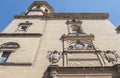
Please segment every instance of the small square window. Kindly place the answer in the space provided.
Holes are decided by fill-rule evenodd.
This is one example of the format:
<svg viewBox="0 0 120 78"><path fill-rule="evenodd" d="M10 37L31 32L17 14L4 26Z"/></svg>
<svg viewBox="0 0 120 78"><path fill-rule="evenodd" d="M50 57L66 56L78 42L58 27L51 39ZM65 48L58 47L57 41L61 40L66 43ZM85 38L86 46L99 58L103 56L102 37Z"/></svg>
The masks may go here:
<svg viewBox="0 0 120 78"><path fill-rule="evenodd" d="M20 26L19 29L19 31L27 31L28 26Z"/></svg>
<svg viewBox="0 0 120 78"><path fill-rule="evenodd" d="M26 31L27 30L27 26L23 26L22 25L21 30Z"/></svg>

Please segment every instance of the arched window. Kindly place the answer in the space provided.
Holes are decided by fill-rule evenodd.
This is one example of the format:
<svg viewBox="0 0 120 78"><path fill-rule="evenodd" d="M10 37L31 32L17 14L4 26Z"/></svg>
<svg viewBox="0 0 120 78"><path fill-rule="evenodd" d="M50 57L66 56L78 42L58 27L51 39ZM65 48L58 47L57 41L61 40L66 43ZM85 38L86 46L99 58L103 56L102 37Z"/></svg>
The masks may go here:
<svg viewBox="0 0 120 78"><path fill-rule="evenodd" d="M2 56L0 58L0 64L5 64L3 63L7 62L8 59L11 53L17 49L21 47L20 46L18 43L14 42L8 42L6 43L5 43L1 45L0 44L0 49L2 53Z"/></svg>

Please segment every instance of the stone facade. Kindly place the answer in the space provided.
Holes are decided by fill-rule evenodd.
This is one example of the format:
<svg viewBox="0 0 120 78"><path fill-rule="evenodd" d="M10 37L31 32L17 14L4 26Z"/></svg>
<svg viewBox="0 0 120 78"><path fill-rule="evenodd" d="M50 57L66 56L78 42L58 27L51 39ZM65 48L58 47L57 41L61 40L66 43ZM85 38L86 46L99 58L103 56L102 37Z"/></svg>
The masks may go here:
<svg viewBox="0 0 120 78"><path fill-rule="evenodd" d="M120 48L119 50L120 42L120 37L118 32L119 28L115 29L114 25L109 21L109 14L107 13L54 13L54 10L47 2L43 1L34 1L28 9L28 12L18 15L14 16L14 20L7 26L5 30L0 33L0 57L1 55L0 62L0 78L120 78L120 74L119 76L120 70Z"/></svg>

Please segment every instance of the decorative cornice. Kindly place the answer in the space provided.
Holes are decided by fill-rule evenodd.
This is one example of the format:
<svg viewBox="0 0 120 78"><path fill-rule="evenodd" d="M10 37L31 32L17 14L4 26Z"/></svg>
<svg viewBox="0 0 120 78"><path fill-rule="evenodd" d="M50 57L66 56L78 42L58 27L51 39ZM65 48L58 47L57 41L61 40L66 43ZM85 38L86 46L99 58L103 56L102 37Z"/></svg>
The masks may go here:
<svg viewBox="0 0 120 78"><path fill-rule="evenodd" d="M54 16L58 17L62 17L66 18L64 17L68 18L66 17L73 18L86 19L108 19L109 18L109 14L107 13L55 13Z"/></svg>
<svg viewBox="0 0 120 78"><path fill-rule="evenodd" d="M22 18L30 19L34 19L32 18L39 19L39 18L46 19L47 18L49 20L53 20L54 19L58 20L62 19L60 20L69 19L75 19L73 18L85 20L86 19L108 19L109 18L109 14L107 13L54 13L52 16L51 14L45 15L23 15L25 16L19 15L15 15L14 18L17 19L24 19Z"/></svg>
<svg viewBox="0 0 120 78"><path fill-rule="evenodd" d="M37 33L0 33L0 37L41 37L42 35L43 34Z"/></svg>

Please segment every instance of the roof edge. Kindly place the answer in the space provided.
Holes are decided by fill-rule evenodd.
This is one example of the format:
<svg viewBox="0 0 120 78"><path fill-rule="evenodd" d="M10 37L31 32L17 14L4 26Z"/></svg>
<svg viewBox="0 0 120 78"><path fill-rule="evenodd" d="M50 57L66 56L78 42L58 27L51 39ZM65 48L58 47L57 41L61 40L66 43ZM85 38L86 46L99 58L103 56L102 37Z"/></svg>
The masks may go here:
<svg viewBox="0 0 120 78"><path fill-rule="evenodd" d="M46 15L15 15L14 17L15 19L24 18L46 18L46 17L50 19L65 19L72 18L85 19L109 19L109 14L107 13L53 13L52 15L50 14L49 16L49 14L45 16Z"/></svg>

